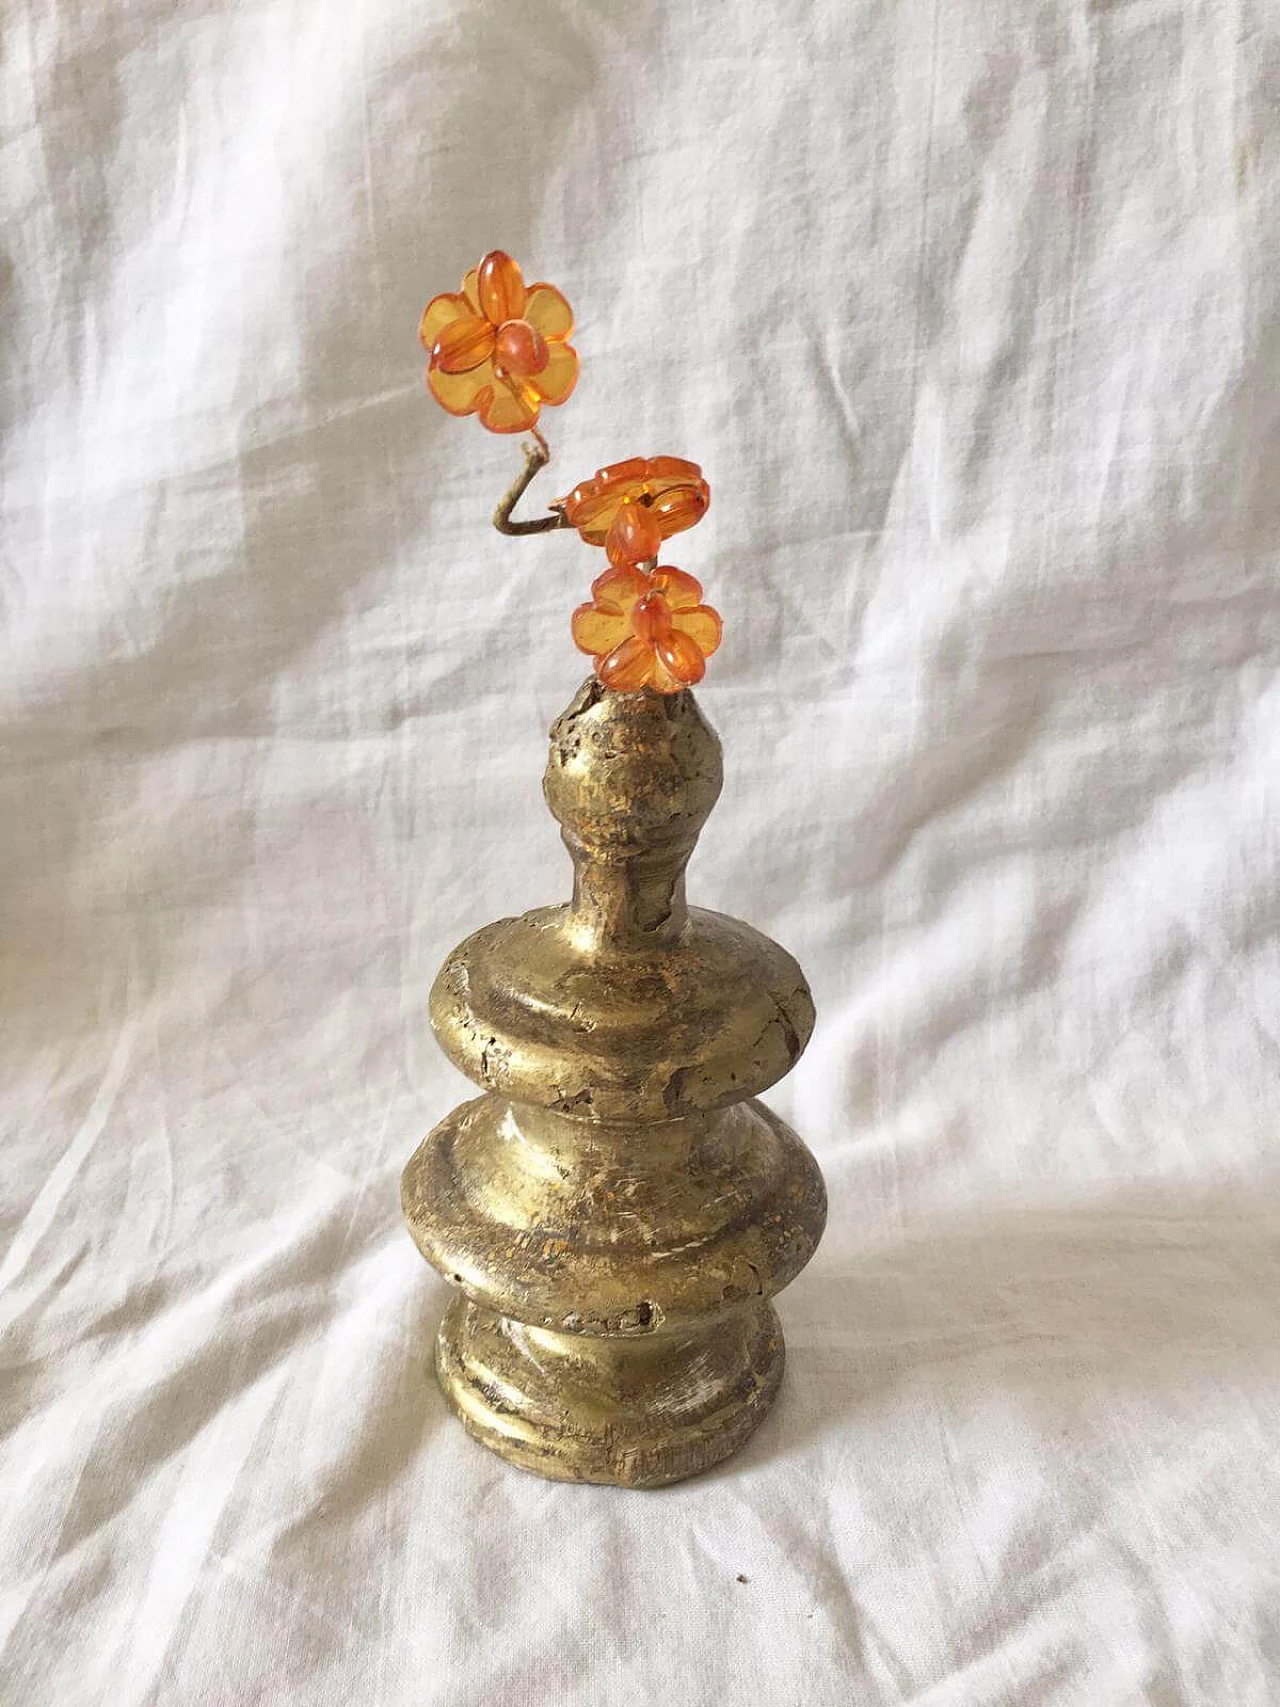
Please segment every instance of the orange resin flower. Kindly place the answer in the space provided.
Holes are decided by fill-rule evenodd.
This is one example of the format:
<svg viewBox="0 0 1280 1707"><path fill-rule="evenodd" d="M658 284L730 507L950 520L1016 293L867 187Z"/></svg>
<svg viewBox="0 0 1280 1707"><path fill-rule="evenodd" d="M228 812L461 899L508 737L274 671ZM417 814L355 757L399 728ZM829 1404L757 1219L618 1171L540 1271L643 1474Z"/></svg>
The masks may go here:
<svg viewBox="0 0 1280 1707"><path fill-rule="evenodd" d="M642 505L656 522L660 541L697 524L709 506L710 492L699 465L676 457L664 456L650 459L634 458L609 466L573 489L558 505L568 521L588 544L603 545L628 508ZM616 564L641 559L616 556L611 550L610 561Z"/></svg>
<svg viewBox="0 0 1280 1707"><path fill-rule="evenodd" d="M663 694L674 694L702 679L706 659L719 647L722 631L721 619L714 609L702 603L702 588L696 579L678 569L663 565L648 573L631 565L609 569L592 584L592 602L578 607L572 618L573 640L582 651L594 655L596 675L605 686L620 692L633 692L646 687Z"/></svg>
<svg viewBox="0 0 1280 1707"><path fill-rule="evenodd" d="M430 355L427 378L434 396L448 412L460 416L478 412L483 426L496 433L515 433L535 427L542 405L560 405L570 396L578 376L578 354L566 341L573 330L573 314L563 294L546 282L525 286L520 266L504 251L494 250L463 278L461 292L435 296L422 315L419 336Z"/></svg>

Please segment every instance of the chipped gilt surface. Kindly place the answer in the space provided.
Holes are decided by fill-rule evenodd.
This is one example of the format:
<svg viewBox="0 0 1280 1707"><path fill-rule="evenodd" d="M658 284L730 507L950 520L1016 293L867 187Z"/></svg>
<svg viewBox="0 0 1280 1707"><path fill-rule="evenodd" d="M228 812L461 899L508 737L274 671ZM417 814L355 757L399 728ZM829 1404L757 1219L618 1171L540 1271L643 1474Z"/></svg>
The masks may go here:
<svg viewBox="0 0 1280 1707"><path fill-rule="evenodd" d="M438 1335L436 1370L449 1401L472 1435L516 1465L556 1478L652 1487L699 1472L738 1448L761 1419L779 1386L785 1351L772 1297L807 1263L823 1230L826 1204L820 1172L804 1144L755 1098L795 1064L813 1028L812 999L798 966L780 947L740 922L686 905L683 869L722 785L720 745L691 695L618 694L590 680L554 726L544 788L575 865L573 902L490 924L453 951L432 989L432 1023L445 1052L485 1093L442 1120L410 1160L402 1181L405 1216L420 1250L457 1290Z"/></svg>

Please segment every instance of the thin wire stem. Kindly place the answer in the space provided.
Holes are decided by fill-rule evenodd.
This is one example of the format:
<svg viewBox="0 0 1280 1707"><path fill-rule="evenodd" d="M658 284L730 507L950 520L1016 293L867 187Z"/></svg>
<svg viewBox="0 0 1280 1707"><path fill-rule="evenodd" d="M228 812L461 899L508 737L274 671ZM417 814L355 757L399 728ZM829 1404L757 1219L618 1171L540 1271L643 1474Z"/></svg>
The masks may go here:
<svg viewBox="0 0 1280 1707"><path fill-rule="evenodd" d="M538 472L550 461L551 454L545 438L535 425L531 430L532 444L524 445L525 467L504 496L494 514L494 526L503 534L513 536L532 535L565 527L569 524L559 509L539 519L516 521L511 514Z"/></svg>

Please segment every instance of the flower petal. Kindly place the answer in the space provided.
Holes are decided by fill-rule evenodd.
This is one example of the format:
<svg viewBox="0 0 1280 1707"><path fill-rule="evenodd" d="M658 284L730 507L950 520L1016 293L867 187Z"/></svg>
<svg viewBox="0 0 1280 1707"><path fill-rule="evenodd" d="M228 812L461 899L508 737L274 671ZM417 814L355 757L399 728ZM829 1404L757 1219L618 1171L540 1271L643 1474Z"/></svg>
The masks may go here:
<svg viewBox="0 0 1280 1707"><path fill-rule="evenodd" d="M432 350L432 363L450 375L467 372L493 357L495 345L494 330L486 318L468 315L453 321L441 331Z"/></svg>
<svg viewBox="0 0 1280 1707"><path fill-rule="evenodd" d="M626 617L620 613L603 610L592 604L584 604L574 611L571 621L571 631L575 644L585 653L601 656L610 652L620 645L628 636L629 625Z"/></svg>
<svg viewBox="0 0 1280 1707"><path fill-rule="evenodd" d="M619 692L634 692L645 686L653 677L656 660L654 648L631 635L605 656L597 660L596 674L604 685Z"/></svg>
<svg viewBox="0 0 1280 1707"><path fill-rule="evenodd" d="M517 262L505 251L495 250L483 257L478 270L478 292L481 311L496 327L508 320L522 318L526 294L521 270Z"/></svg>
<svg viewBox="0 0 1280 1707"><path fill-rule="evenodd" d="M652 590L653 583L648 575L633 566L610 567L592 583L592 596L597 605L608 611L627 615L634 604Z"/></svg>
<svg viewBox="0 0 1280 1707"><path fill-rule="evenodd" d="M491 363L483 363L476 368L462 374L450 374L438 367L428 369L427 381L438 402L450 413L459 416L468 415L483 407L494 381Z"/></svg>
<svg viewBox="0 0 1280 1707"><path fill-rule="evenodd" d="M550 284L539 282L528 287L522 316L547 339L565 340L570 336L574 325L572 309L561 292Z"/></svg>
<svg viewBox="0 0 1280 1707"><path fill-rule="evenodd" d="M661 483L699 484L702 480L702 472L699 464L681 458L663 455L648 460L649 477Z"/></svg>
<svg viewBox="0 0 1280 1707"><path fill-rule="evenodd" d="M646 464L642 458L634 458L598 470L594 476L578 485L561 502L570 524L582 531L584 539L593 544L601 543L626 492L626 483L632 480L642 480ZM595 537L597 522L599 537Z"/></svg>
<svg viewBox="0 0 1280 1707"><path fill-rule="evenodd" d="M700 604L703 591L701 584L692 576L672 566L659 566L653 573L654 584L662 591L673 611L689 609Z"/></svg>
<svg viewBox="0 0 1280 1707"><path fill-rule="evenodd" d="M494 376L494 381L489 397L480 403L480 421L487 429L496 433L512 433L525 431L537 423L539 412L539 399L526 383Z"/></svg>
<svg viewBox="0 0 1280 1707"><path fill-rule="evenodd" d="M676 694L684 690L686 684L671 674L660 656L655 656L654 671L649 685L655 692L666 695Z"/></svg>
<svg viewBox="0 0 1280 1707"><path fill-rule="evenodd" d="M716 651L722 639L722 622L718 612L708 605L699 605L692 609L672 609L672 628L690 638L704 657L708 657Z"/></svg>
<svg viewBox="0 0 1280 1707"><path fill-rule="evenodd" d="M648 466L646 459L639 457L632 457L604 467L596 472L591 484L619 487L624 483L643 480ZM619 490L618 497L625 495Z"/></svg>
<svg viewBox="0 0 1280 1707"><path fill-rule="evenodd" d="M478 283L479 267L469 269L461 284L461 292L469 305L471 312L478 315L482 313L480 303Z"/></svg>
<svg viewBox="0 0 1280 1707"><path fill-rule="evenodd" d="M552 341L547 345L549 358L546 366L541 372L530 376L530 382L545 404L555 406L563 403L573 391L578 378L579 364L576 351L569 345Z"/></svg>
<svg viewBox="0 0 1280 1707"><path fill-rule="evenodd" d="M666 634L656 639L655 644L659 659L669 673L683 684L691 685L701 680L705 672L705 661L702 651L694 639L687 633L672 627Z"/></svg>
<svg viewBox="0 0 1280 1707"><path fill-rule="evenodd" d="M472 312L465 295L454 293L443 293L433 298L424 311L420 322L419 337L425 348L430 352L443 330L459 319L469 316Z"/></svg>
<svg viewBox="0 0 1280 1707"><path fill-rule="evenodd" d="M709 491L703 482L692 485L676 485L662 492L654 499L652 509L659 522L663 537L667 538L696 524L706 512L709 505Z"/></svg>
<svg viewBox="0 0 1280 1707"><path fill-rule="evenodd" d="M562 502L564 512L571 525L579 530L585 542L597 545L603 544L621 500L615 495L576 488Z"/></svg>

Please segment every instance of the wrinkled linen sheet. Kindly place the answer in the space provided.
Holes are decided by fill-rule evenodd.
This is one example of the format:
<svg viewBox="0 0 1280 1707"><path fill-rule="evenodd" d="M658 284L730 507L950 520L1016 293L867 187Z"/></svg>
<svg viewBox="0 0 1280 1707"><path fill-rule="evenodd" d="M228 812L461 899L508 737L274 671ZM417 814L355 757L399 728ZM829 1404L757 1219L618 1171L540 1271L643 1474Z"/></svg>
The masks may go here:
<svg viewBox="0 0 1280 1707"><path fill-rule="evenodd" d="M1266 0L749 0L744 4L13 0L4 18L5 329L0 814L3 1069L0 1701L29 1706L360 1702L361 1707L645 1707L665 1701L782 1707L1262 1707L1280 1700L1280 1207L1277 1191L1277 799L1280 523L1280 20ZM400 1226L396 1179L421 1134L466 1092L429 1037L425 996L444 952L483 921L565 896L569 866L538 792L547 726L584 674L566 623L601 560L571 539L501 540L487 519L520 454L424 396L415 331L421 305L499 243L571 295L584 367L577 396L544 419L556 453L546 497L621 455L696 456L715 488L709 519L671 548L728 618L701 700L726 742L728 784L690 872L694 900L753 920L801 958L822 1016L809 1055L770 1100L809 1139L829 1178L832 1220L818 1259L781 1301L791 1361L779 1406L737 1461L654 1495L552 1485L510 1470L462 1437L424 1371L445 1293Z"/></svg>

